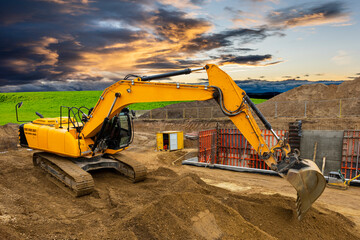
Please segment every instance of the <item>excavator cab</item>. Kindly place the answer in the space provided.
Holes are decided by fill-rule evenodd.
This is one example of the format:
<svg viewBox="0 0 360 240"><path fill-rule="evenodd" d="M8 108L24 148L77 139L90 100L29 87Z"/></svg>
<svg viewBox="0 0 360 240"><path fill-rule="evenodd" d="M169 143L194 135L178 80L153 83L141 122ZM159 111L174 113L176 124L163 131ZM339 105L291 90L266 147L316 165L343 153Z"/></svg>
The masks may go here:
<svg viewBox="0 0 360 240"><path fill-rule="evenodd" d="M105 132L104 136L108 136L107 137L105 141L108 149L119 150L119 149L127 147L132 142L133 138L133 120L132 122L133 117L134 116L130 115L130 112L128 108L124 108L121 112L110 120L108 126L105 130Z"/></svg>

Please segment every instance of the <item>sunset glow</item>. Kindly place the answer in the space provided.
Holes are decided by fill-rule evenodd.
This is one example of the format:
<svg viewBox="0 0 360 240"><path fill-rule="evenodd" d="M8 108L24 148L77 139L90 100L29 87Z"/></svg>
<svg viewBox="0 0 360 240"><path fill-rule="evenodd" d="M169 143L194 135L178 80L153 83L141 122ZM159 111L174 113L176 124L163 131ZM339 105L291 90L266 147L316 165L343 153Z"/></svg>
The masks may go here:
<svg viewBox="0 0 360 240"><path fill-rule="evenodd" d="M313 81L346 81L360 76L359 18L360 4L356 1L288 1L248 0L244 1L226 0L195 0L177 1L157 0L124 1L106 0L99 1L25 0L2 1L0 5L0 92L20 91L73 90L68 84L76 85L78 90L100 90L130 73L142 75L147 75L193 67L198 67L208 63L218 64L236 80L256 80L281 81L291 79ZM207 76L203 74L195 74L177 79L183 82L199 83Z"/></svg>

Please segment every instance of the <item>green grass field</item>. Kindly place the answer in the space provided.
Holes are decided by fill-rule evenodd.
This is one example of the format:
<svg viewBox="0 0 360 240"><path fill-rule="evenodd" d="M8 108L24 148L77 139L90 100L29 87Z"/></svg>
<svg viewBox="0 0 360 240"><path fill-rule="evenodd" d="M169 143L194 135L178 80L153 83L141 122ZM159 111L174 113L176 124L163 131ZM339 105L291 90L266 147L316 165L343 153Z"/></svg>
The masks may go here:
<svg viewBox="0 0 360 240"><path fill-rule="evenodd" d="M19 116L19 120L24 121L31 121L39 117L34 112L38 112L47 117L56 117L60 115L60 106L79 107L84 106L90 108L96 104L103 91L69 91L63 92L38 92L4 93L0 93L0 125L3 125L7 123L16 123L15 105L20 102L23 102L23 106L18 110ZM171 102L138 103L130 105L129 108L135 110L148 110L163 107L170 104L179 103L176 101ZM266 101L265 99L251 99L257 104Z"/></svg>

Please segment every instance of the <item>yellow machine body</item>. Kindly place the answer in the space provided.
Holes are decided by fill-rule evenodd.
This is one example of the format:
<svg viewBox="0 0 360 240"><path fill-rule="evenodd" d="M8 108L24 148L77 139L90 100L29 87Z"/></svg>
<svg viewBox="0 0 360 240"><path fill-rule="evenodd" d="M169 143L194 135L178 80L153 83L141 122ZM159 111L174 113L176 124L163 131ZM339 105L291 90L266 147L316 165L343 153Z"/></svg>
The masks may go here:
<svg viewBox="0 0 360 240"><path fill-rule="evenodd" d="M68 124L66 118L62 119L62 123L63 127L60 128L60 118L42 118L35 120L31 123L24 124L24 131L29 148L40 150L57 154L61 155L65 155L71 157L78 157L83 156L91 153L89 145L94 143L91 139L79 138L75 128L71 127L67 128Z"/></svg>

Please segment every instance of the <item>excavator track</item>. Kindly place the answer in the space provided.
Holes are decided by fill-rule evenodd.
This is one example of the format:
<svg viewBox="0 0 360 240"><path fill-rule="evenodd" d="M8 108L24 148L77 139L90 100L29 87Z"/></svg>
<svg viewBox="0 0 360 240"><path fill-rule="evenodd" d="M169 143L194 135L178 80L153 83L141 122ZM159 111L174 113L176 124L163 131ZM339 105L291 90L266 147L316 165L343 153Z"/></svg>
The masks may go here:
<svg viewBox="0 0 360 240"><path fill-rule="evenodd" d="M89 194L93 191L94 187L94 182L92 176L77 165L71 161L65 158L53 154L42 152L34 153L33 158L33 162L34 166L38 166L50 175L50 180L64 190L74 196L78 197Z"/></svg>
<svg viewBox="0 0 360 240"><path fill-rule="evenodd" d="M119 154L115 154L117 155L110 155L105 157L105 159L111 159L117 161L119 165L115 169L134 183L139 182L145 180L147 172L146 167L141 163L133 159L123 156L125 155Z"/></svg>
<svg viewBox="0 0 360 240"><path fill-rule="evenodd" d="M49 153L41 152L33 154L33 162L34 166L38 166L50 175L49 179L58 186L73 196L78 197L89 194L94 190L94 182L92 176L88 171L92 170L108 168L112 168L116 170L134 183L142 181L146 178L146 169L143 164L133 159L127 157L121 154L113 155L105 155L101 157L72 159L66 158Z"/></svg>

